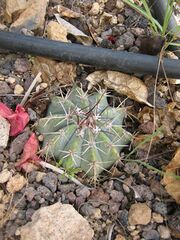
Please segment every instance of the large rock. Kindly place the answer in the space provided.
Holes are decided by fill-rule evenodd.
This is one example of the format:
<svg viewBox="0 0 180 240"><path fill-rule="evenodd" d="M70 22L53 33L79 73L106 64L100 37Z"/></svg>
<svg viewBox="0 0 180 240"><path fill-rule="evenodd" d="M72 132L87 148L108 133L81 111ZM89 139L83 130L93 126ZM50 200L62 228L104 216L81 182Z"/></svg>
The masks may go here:
<svg viewBox="0 0 180 240"><path fill-rule="evenodd" d="M6 21L10 23L11 21L12 23L12 14L16 13L16 17L18 15L17 13L22 11L23 10L27 7L27 1L25 0L6 0L6 8L5 13Z"/></svg>
<svg viewBox="0 0 180 240"><path fill-rule="evenodd" d="M34 213L32 217L32 222L28 223L20 229L21 240L81 240L92 240L94 233L88 223L71 205L67 204L56 203L50 206L41 208Z"/></svg>
<svg viewBox="0 0 180 240"><path fill-rule="evenodd" d="M29 30L43 29L45 17L46 9L49 0L29 0L27 3L27 8L22 12L17 20L12 24L11 25L11 30L15 31L19 31L23 28L25 28Z"/></svg>
<svg viewBox="0 0 180 240"><path fill-rule="evenodd" d="M151 209L144 203L137 203L132 205L131 206L131 207L129 211L129 213L128 220L130 225L136 225L140 224L142 225L146 225L150 222L151 218Z"/></svg>

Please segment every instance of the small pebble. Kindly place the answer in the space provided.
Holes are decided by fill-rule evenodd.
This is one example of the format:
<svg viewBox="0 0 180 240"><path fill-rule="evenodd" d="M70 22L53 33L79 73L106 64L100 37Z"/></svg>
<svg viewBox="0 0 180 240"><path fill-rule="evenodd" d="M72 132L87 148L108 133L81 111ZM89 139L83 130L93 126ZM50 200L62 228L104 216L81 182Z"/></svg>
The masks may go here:
<svg viewBox="0 0 180 240"><path fill-rule="evenodd" d="M129 225L128 228L129 231L131 232L135 230L136 228L137 227L133 225Z"/></svg>
<svg viewBox="0 0 180 240"><path fill-rule="evenodd" d="M125 172L131 175L131 174L135 174L139 172L139 165L135 162L129 162L125 164L124 169Z"/></svg>
<svg viewBox="0 0 180 240"><path fill-rule="evenodd" d="M49 201L52 200L52 193L51 192L47 187L40 185L37 189L37 191L40 197L45 199Z"/></svg>
<svg viewBox="0 0 180 240"><path fill-rule="evenodd" d="M126 192L124 193L130 193L130 188L125 184L122 185L124 191Z"/></svg>
<svg viewBox="0 0 180 240"><path fill-rule="evenodd" d="M38 138L38 139L41 143L44 139L43 135L39 135Z"/></svg>
<svg viewBox="0 0 180 240"><path fill-rule="evenodd" d="M94 16L95 15L99 14L100 8L100 6L98 2L94 2L90 11L89 10L89 14Z"/></svg>
<svg viewBox="0 0 180 240"><path fill-rule="evenodd" d="M108 202L109 206L109 210L111 214L114 214L118 212L120 207L120 203L114 202L111 200Z"/></svg>
<svg viewBox="0 0 180 240"><path fill-rule="evenodd" d="M127 227L128 223L128 212L125 208L124 210L120 210L118 213L118 221L120 221L120 222L123 226Z"/></svg>
<svg viewBox="0 0 180 240"><path fill-rule="evenodd" d="M126 240L126 239L123 235L120 234L116 235L116 236L115 240Z"/></svg>
<svg viewBox="0 0 180 240"><path fill-rule="evenodd" d="M2 220L4 216L5 206L5 204L0 204L0 220Z"/></svg>
<svg viewBox="0 0 180 240"><path fill-rule="evenodd" d="M139 234L140 230L135 230L131 232L130 235L133 236L137 236Z"/></svg>
<svg viewBox="0 0 180 240"><path fill-rule="evenodd" d="M154 196L149 186L147 186L143 184L139 185L137 185L133 187L136 192L137 192L140 197L141 202L142 200L147 201L151 201L154 197Z"/></svg>
<svg viewBox="0 0 180 240"><path fill-rule="evenodd" d="M124 16L122 14L118 14L117 16L117 20L119 24L123 24L124 22Z"/></svg>
<svg viewBox="0 0 180 240"><path fill-rule="evenodd" d="M122 0L117 0L116 3L116 8L120 10L122 10L124 8L124 4Z"/></svg>
<svg viewBox="0 0 180 240"><path fill-rule="evenodd" d="M4 191L2 190L0 190L0 203L2 200L4 195Z"/></svg>
<svg viewBox="0 0 180 240"><path fill-rule="evenodd" d="M152 215L152 220L153 218L154 222L159 223L163 223L164 219L163 218L160 214L153 212Z"/></svg>
<svg viewBox="0 0 180 240"><path fill-rule="evenodd" d="M0 81L4 81L5 79L5 78L1 73L0 75Z"/></svg>
<svg viewBox="0 0 180 240"><path fill-rule="evenodd" d="M162 239L166 239L170 238L170 231L168 227L161 225L159 226L158 227L158 231L160 235L160 236Z"/></svg>
<svg viewBox="0 0 180 240"><path fill-rule="evenodd" d="M5 81L10 84L12 84L16 82L16 79L12 77L8 77Z"/></svg>
<svg viewBox="0 0 180 240"><path fill-rule="evenodd" d="M43 177L47 174L46 173L38 171L37 173L36 171L36 174L35 179L37 183L38 181L38 183L42 181Z"/></svg>
<svg viewBox="0 0 180 240"><path fill-rule="evenodd" d="M74 203L76 199L76 195L72 192L69 192L67 195L67 197L70 203Z"/></svg>
<svg viewBox="0 0 180 240"><path fill-rule="evenodd" d="M84 198L86 198L90 196L90 192L88 188L86 187L82 187L77 189L76 190L76 194L78 197L81 196Z"/></svg>
<svg viewBox="0 0 180 240"><path fill-rule="evenodd" d="M4 95L7 94L12 93L12 90L6 82L2 81L0 81L0 94Z"/></svg>
<svg viewBox="0 0 180 240"><path fill-rule="evenodd" d="M180 102L180 91L176 91L175 93L174 91L173 98L174 96L174 101L178 102L179 104Z"/></svg>
<svg viewBox="0 0 180 240"><path fill-rule="evenodd" d="M29 59L21 58L17 58L14 65L15 71L20 72L18 73L23 73L31 69L30 68L31 66L29 61L27 60Z"/></svg>
<svg viewBox="0 0 180 240"><path fill-rule="evenodd" d="M119 191L113 190L112 190L110 194L111 197L114 202L121 202L124 197L123 193Z"/></svg>
<svg viewBox="0 0 180 240"><path fill-rule="evenodd" d="M48 87L48 84L43 82L44 83L40 83L36 88L36 92L40 92L39 91Z"/></svg>
<svg viewBox="0 0 180 240"><path fill-rule="evenodd" d="M167 215L167 207L166 203L162 202L158 202L156 201L153 205L153 210L158 213L164 216Z"/></svg>
<svg viewBox="0 0 180 240"><path fill-rule="evenodd" d="M41 89L44 89L48 87L48 84L44 82L40 84Z"/></svg>
<svg viewBox="0 0 180 240"><path fill-rule="evenodd" d="M144 203L134 203L136 204L132 204L130 208L129 213L128 220L130 225L136 225L140 224L142 225L146 225L150 222L151 218L151 209Z"/></svg>
<svg viewBox="0 0 180 240"><path fill-rule="evenodd" d="M0 182L1 184L5 183L11 178L12 174L9 170L8 172L8 169L4 169L1 173L0 171Z"/></svg>
<svg viewBox="0 0 180 240"><path fill-rule="evenodd" d="M47 174L43 176L42 181L44 185L48 188L50 188L48 189L52 192L55 192L57 188L58 178L56 174L51 172L47 173Z"/></svg>
<svg viewBox="0 0 180 240"><path fill-rule="evenodd" d="M159 234L156 230L152 230L152 229L148 231L144 231L142 234L142 237L146 240L159 240L160 238Z"/></svg>
<svg viewBox="0 0 180 240"><path fill-rule="evenodd" d="M20 84L16 84L18 85L15 85L14 92L15 95L18 95L23 94L24 90L24 89Z"/></svg>

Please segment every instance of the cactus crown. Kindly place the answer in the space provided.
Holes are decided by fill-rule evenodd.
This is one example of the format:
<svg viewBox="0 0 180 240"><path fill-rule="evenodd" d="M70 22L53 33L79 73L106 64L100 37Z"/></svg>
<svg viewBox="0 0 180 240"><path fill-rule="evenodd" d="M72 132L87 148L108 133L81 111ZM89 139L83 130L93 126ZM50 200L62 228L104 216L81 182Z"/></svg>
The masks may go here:
<svg viewBox="0 0 180 240"><path fill-rule="evenodd" d="M54 97L49 105L46 117L41 119L38 124L37 129L40 133L44 135L44 139L43 144L49 156L61 161L65 169L70 166L76 168L80 168L90 176L98 176L102 171L111 167L119 158L119 152L129 141L131 139L131 135L122 128L122 124L125 113L124 109L120 108L114 108L109 106L107 100L106 95L99 92L89 95L80 88L76 86L64 97Z"/></svg>

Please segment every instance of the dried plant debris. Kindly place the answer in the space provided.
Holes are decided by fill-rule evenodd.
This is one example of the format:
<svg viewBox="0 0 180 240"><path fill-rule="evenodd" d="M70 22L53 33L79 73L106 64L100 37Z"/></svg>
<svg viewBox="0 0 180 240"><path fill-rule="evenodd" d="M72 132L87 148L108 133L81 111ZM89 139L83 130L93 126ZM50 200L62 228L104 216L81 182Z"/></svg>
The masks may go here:
<svg viewBox="0 0 180 240"><path fill-rule="evenodd" d="M61 5L55 5L57 6L53 7L53 9L52 9L54 13L59 13L61 17L74 18L79 18L81 17L81 13L80 13L73 11L72 10Z"/></svg>
<svg viewBox="0 0 180 240"><path fill-rule="evenodd" d="M89 46L91 45L93 40L92 39L90 36L88 36L74 26L59 16L59 14L55 14L55 16L58 22L59 23L65 27L68 33L69 34L73 35L77 40L78 41L83 44Z"/></svg>
<svg viewBox="0 0 180 240"><path fill-rule="evenodd" d="M90 82L88 88L89 89L98 84L102 84L106 87L112 89L121 94L125 95L134 100L143 103L147 104L147 105L152 107L152 105L147 101L148 93L147 88L143 81L136 77L126 74L120 72L112 71L97 71L95 72L90 74L86 79Z"/></svg>
<svg viewBox="0 0 180 240"><path fill-rule="evenodd" d="M57 82L61 85L72 85L76 76L76 64L71 63L61 62L55 61L47 58L41 57L35 57L33 61L33 68L32 70L35 75L39 72L41 72L43 81L49 84L49 85L53 82L57 80Z"/></svg>
<svg viewBox="0 0 180 240"><path fill-rule="evenodd" d="M179 147L176 152L174 157L168 165L166 166L165 171L164 177L162 181L162 184L165 185L165 188L169 194L173 197L178 204L180 204L180 178L179 174L180 166L180 147Z"/></svg>

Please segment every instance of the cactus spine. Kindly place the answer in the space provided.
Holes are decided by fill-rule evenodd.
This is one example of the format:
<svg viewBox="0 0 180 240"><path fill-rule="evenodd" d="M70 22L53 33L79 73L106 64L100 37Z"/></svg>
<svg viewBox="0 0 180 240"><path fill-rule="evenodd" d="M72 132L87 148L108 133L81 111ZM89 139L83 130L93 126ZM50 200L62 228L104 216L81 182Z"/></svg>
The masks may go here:
<svg viewBox="0 0 180 240"><path fill-rule="evenodd" d="M38 124L37 129L40 133L44 135L43 147L45 147L46 152L49 156L61 161L64 168L69 167L80 168L89 176L98 176L102 171L110 168L119 158L119 153L124 146L131 140L131 134L126 131L122 128L122 124L125 113L124 109L110 107L108 104L106 95L99 92L89 95L80 88L75 86L66 97L54 97L48 107L47 116L41 119Z"/></svg>

